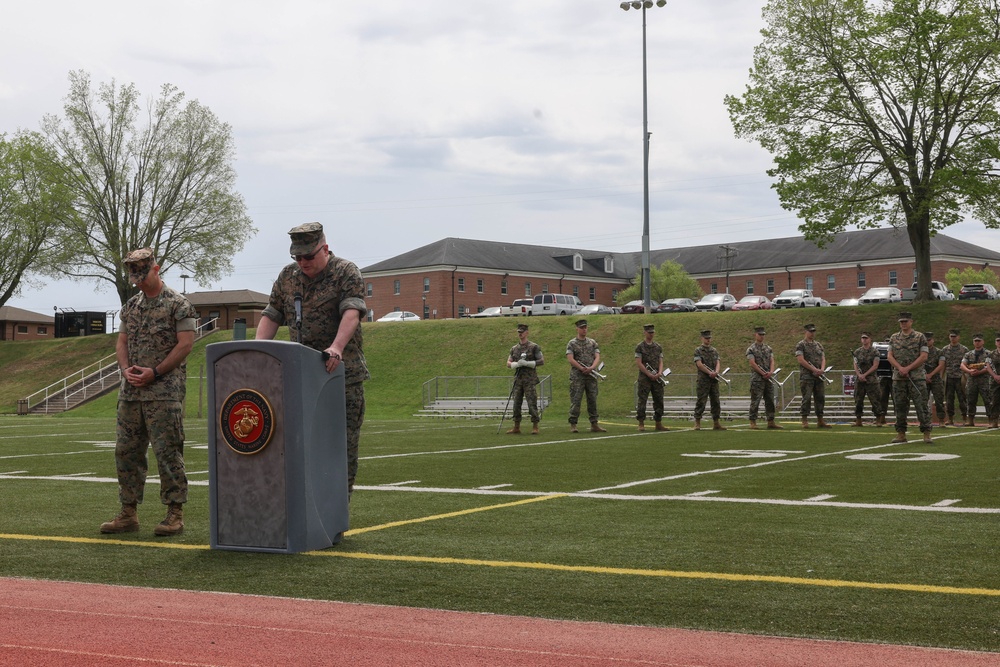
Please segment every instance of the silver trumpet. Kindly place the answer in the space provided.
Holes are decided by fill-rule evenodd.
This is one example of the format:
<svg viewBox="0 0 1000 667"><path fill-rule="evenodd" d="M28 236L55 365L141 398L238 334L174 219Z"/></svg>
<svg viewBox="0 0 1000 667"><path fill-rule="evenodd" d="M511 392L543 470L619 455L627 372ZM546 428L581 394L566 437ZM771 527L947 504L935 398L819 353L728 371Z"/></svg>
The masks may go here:
<svg viewBox="0 0 1000 667"><path fill-rule="evenodd" d="M728 385L732 384L728 378L724 377L726 373L730 370L730 367L726 367L721 373L717 375L715 379L724 381Z"/></svg>
<svg viewBox="0 0 1000 667"><path fill-rule="evenodd" d="M819 378L823 380L828 384L833 384L833 380L828 378L825 374L831 370L832 370L833 366L827 366L819 376Z"/></svg>
<svg viewBox="0 0 1000 667"><path fill-rule="evenodd" d="M606 375L599 372L603 369L605 365L602 361L597 368L591 371L591 374L597 377L600 381L604 381L608 378Z"/></svg>
<svg viewBox="0 0 1000 667"><path fill-rule="evenodd" d="M771 377L769 379L771 383L778 387L783 386L774 378L781 370L780 366L771 373Z"/></svg>
<svg viewBox="0 0 1000 667"><path fill-rule="evenodd" d="M669 384L669 381L664 378L671 373L671 369L668 368L664 370L662 374L659 374L651 365L647 363L645 367L649 373L653 374L660 383L664 385Z"/></svg>

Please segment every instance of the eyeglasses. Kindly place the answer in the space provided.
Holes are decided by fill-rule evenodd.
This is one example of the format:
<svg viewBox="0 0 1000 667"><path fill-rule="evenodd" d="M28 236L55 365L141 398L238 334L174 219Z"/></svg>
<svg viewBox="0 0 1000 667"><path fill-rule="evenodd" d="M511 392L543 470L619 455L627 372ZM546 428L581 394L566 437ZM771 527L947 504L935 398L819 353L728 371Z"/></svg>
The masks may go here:
<svg viewBox="0 0 1000 667"><path fill-rule="evenodd" d="M309 261L313 260L320 251L327 246L322 246L310 254L302 255L289 255L293 260L297 262L302 261Z"/></svg>

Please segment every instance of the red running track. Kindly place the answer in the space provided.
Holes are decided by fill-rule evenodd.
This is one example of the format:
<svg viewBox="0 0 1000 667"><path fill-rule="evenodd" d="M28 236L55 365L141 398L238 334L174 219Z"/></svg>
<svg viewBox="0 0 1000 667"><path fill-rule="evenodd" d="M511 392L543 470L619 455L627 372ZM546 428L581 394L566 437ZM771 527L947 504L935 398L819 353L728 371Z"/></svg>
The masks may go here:
<svg viewBox="0 0 1000 667"><path fill-rule="evenodd" d="M1000 654L796 639L566 621L283 598L0 578L0 665L51 667L57 665L116 667L130 665L222 666L293 665L297 667L345 664L373 666L593 667L597 666L758 667L973 667L1000 666Z"/></svg>

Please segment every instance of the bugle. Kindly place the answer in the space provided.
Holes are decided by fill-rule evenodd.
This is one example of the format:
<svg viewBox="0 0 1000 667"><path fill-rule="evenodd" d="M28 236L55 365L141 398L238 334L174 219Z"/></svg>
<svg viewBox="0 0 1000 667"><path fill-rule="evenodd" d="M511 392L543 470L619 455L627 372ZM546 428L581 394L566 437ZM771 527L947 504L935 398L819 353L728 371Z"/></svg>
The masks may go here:
<svg viewBox="0 0 1000 667"><path fill-rule="evenodd" d="M731 384L731 381L727 378L723 376L731 369L728 367L716 376L715 380L721 380L725 382L729 385Z"/></svg>
<svg viewBox="0 0 1000 667"><path fill-rule="evenodd" d="M819 378L823 380L828 384L833 384L833 380L828 378L825 374L834 368L831 364L825 368L819 376Z"/></svg>
<svg viewBox="0 0 1000 667"><path fill-rule="evenodd" d="M781 387L782 385L774 378L781 370L780 366L774 370L770 375L772 376L769 378L770 382L776 386Z"/></svg>
<svg viewBox="0 0 1000 667"><path fill-rule="evenodd" d="M645 367L649 373L653 375L660 383L665 385L670 383L664 378L672 372L669 368L664 370L662 374L658 373L651 365L647 363Z"/></svg>
<svg viewBox="0 0 1000 667"><path fill-rule="evenodd" d="M591 374L597 377L601 381L606 380L607 376L599 372L606 366L602 361L597 368L591 371Z"/></svg>

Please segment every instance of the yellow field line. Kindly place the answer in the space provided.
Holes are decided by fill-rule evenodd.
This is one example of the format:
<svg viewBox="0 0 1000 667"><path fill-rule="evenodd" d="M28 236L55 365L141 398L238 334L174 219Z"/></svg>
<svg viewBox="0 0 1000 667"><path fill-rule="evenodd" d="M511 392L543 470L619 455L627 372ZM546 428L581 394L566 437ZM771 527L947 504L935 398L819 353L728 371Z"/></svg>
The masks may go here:
<svg viewBox="0 0 1000 667"><path fill-rule="evenodd" d="M590 574L763 583L834 588L850 588L936 594L1000 597L1000 589L897 583L868 582L830 579L816 579L796 577L708 572L570 565L534 562L502 561L459 558L379 554L323 550L303 553L299 555L391 562L397 562L538 570ZM133 541L99 538L67 537L12 534L0 534L0 540L45 541L84 544L115 545L187 550L210 550L210 545Z"/></svg>
<svg viewBox="0 0 1000 667"><path fill-rule="evenodd" d="M566 497L568 494L549 494L545 495L506 503L463 510L442 514L388 523L345 531L345 537L373 531L413 524L465 515L485 511L521 505L558 498Z"/></svg>

